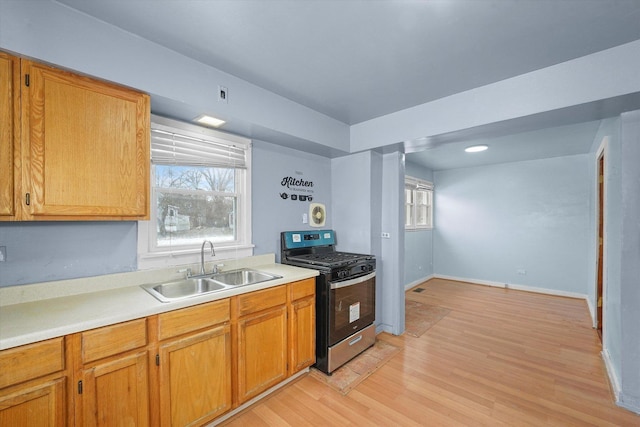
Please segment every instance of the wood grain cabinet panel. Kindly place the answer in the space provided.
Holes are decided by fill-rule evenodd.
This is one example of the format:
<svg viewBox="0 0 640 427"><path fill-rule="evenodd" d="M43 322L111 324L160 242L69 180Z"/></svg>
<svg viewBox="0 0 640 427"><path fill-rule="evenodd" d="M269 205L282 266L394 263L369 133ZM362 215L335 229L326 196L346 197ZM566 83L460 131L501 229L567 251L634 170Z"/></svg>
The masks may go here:
<svg viewBox="0 0 640 427"><path fill-rule="evenodd" d="M236 343L238 352L237 357L237 399L240 404L254 397L287 378L287 308L284 304L258 313L246 315L238 320Z"/></svg>
<svg viewBox="0 0 640 427"><path fill-rule="evenodd" d="M315 296L310 296L293 301L290 308L289 323L289 335L290 339L289 352L289 366L291 375L315 363Z"/></svg>
<svg viewBox="0 0 640 427"><path fill-rule="evenodd" d="M143 351L98 364L83 371L82 380L82 426L135 426L144 427L149 425L149 397L148 374L148 359L147 352Z"/></svg>
<svg viewBox="0 0 640 427"><path fill-rule="evenodd" d="M255 313L270 308L286 304L287 300L287 289L285 285L244 294L240 295L236 298L237 315L241 317L250 314Z"/></svg>
<svg viewBox="0 0 640 427"><path fill-rule="evenodd" d="M163 340L187 333L214 326L229 321L230 315L229 298L221 300L160 314L158 317L158 339Z"/></svg>
<svg viewBox="0 0 640 427"><path fill-rule="evenodd" d="M65 378L60 378L32 386L25 386L14 388L8 392L0 389L0 426L23 427L41 426L46 427L66 426Z"/></svg>
<svg viewBox="0 0 640 427"><path fill-rule="evenodd" d="M20 78L19 59L0 51L0 221L16 219L16 206L20 192L20 127L19 96Z"/></svg>
<svg viewBox="0 0 640 427"><path fill-rule="evenodd" d="M66 406L65 338L61 337L1 351L0 356L0 426L58 426L65 425L67 413Z"/></svg>
<svg viewBox="0 0 640 427"><path fill-rule="evenodd" d="M201 425L228 411L232 405L231 366L231 344L230 327L227 323L211 329L164 342L160 345L159 360L160 392L160 422L162 426L184 426Z"/></svg>
<svg viewBox="0 0 640 427"><path fill-rule="evenodd" d="M74 404L75 424L86 426L148 426L150 418L149 355L147 329L147 319L143 318L90 330L70 336L71 344L75 351L74 357L76 373L74 377L75 400Z"/></svg>
<svg viewBox="0 0 640 427"><path fill-rule="evenodd" d="M117 354L145 346L147 344L146 319L137 319L135 320L121 323L87 331L81 334L82 340L82 362L86 363Z"/></svg>
<svg viewBox="0 0 640 427"><path fill-rule="evenodd" d="M6 350L0 352L0 389L23 382L61 371L65 368L64 355L64 338L61 337L52 339L18 347Z"/></svg>
<svg viewBox="0 0 640 427"><path fill-rule="evenodd" d="M29 86L22 89L22 155L28 183L24 191L31 195L27 210L32 219L50 219L54 217L84 219L103 218L148 219L149 167L149 141L150 115L148 95L115 85L22 59L22 74L29 77Z"/></svg>

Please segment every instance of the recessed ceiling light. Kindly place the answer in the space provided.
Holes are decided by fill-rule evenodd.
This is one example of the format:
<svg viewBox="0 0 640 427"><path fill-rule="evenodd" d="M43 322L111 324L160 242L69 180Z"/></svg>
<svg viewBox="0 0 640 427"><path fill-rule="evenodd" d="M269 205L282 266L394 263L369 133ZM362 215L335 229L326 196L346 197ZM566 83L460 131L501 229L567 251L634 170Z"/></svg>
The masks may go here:
<svg viewBox="0 0 640 427"><path fill-rule="evenodd" d="M225 121L211 116L206 115L202 115L195 119L195 121L201 124L218 128L219 127L226 123Z"/></svg>
<svg viewBox="0 0 640 427"><path fill-rule="evenodd" d="M488 149L488 146L486 145L474 145L476 146L472 146L465 148L465 152L472 153L484 151Z"/></svg>

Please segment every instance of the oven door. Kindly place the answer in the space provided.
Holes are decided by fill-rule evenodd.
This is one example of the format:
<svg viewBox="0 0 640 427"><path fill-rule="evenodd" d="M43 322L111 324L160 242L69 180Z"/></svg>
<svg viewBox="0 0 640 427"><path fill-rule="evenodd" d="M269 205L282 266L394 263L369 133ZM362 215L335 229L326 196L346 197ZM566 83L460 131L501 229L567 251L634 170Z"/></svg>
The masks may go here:
<svg viewBox="0 0 640 427"><path fill-rule="evenodd" d="M373 323L375 319L375 271L366 275L355 278L338 281L330 282L329 301L329 346L334 344Z"/></svg>

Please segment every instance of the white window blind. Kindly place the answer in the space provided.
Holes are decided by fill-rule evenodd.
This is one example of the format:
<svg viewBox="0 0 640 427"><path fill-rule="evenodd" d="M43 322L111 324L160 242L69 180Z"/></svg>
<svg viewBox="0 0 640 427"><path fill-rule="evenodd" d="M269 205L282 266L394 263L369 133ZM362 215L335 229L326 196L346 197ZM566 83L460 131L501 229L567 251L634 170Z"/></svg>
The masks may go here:
<svg viewBox="0 0 640 427"><path fill-rule="evenodd" d="M151 159L153 164L178 165L190 165L218 167L246 168L246 144L232 140L233 136L229 134L229 139L224 139L215 135L213 130L210 134L199 134L186 130L170 128L153 122L151 132Z"/></svg>

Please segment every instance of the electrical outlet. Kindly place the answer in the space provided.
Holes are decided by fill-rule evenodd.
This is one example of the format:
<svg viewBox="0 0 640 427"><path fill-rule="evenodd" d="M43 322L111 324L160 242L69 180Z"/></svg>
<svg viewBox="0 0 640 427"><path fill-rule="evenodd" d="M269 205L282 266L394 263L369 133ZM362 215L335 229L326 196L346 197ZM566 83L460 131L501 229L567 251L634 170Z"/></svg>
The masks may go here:
<svg viewBox="0 0 640 427"><path fill-rule="evenodd" d="M7 254L6 246L0 246L0 262L6 262Z"/></svg>
<svg viewBox="0 0 640 427"><path fill-rule="evenodd" d="M382 232L381 235L382 238L390 239L390 233L386 232Z"/></svg>
<svg viewBox="0 0 640 427"><path fill-rule="evenodd" d="M528 272L524 269L517 269L517 274L520 275L526 275L527 273Z"/></svg>
<svg viewBox="0 0 640 427"><path fill-rule="evenodd" d="M221 86L219 84L218 89L218 100L219 102L228 103L228 100L229 92L227 87Z"/></svg>

